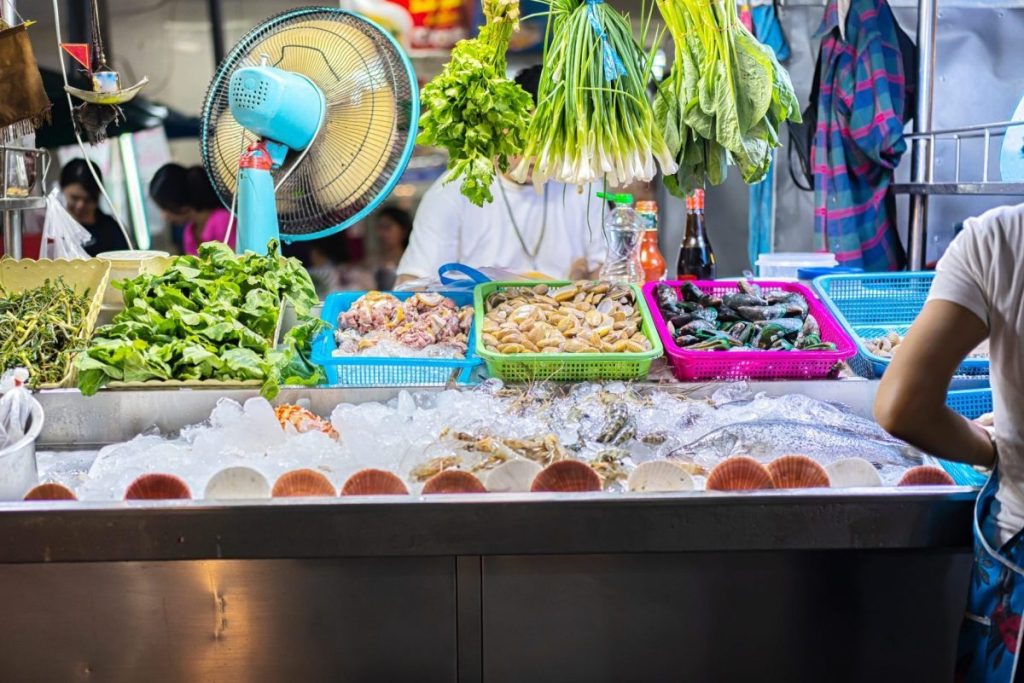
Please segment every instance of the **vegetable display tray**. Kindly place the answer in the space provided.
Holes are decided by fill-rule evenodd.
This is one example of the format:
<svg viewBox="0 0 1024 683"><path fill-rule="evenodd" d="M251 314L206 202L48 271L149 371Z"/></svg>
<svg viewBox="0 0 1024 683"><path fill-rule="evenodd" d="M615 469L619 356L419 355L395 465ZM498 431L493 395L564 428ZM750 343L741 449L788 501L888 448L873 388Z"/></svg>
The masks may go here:
<svg viewBox="0 0 1024 683"><path fill-rule="evenodd" d="M788 351L743 350L719 351L688 350L678 347L668 329L666 321L657 304L654 293L655 287L660 284L672 286L678 290L683 283L679 281L656 282L648 283L643 287L644 295L676 377L682 381L750 379L802 379L825 378L832 376L840 363L856 355L856 346L851 338L808 288L798 283L754 280L765 292L781 291L799 293L807 300L809 314L814 316L819 325L821 340L835 344L836 350ZM737 291L737 283L722 281L691 281L707 294L719 296Z"/></svg>
<svg viewBox="0 0 1024 683"><path fill-rule="evenodd" d="M891 332L904 336L924 306L934 278L934 273L914 273L835 274L814 279L813 285L822 300L856 342L860 357L876 377L881 377L892 360L875 354L868 349L867 341L885 336ZM989 359L970 358L963 361L957 371L958 375L976 376L989 374Z"/></svg>
<svg viewBox="0 0 1024 683"><path fill-rule="evenodd" d="M0 263L0 284L9 291L18 292L41 286L48 280L61 279L78 293L89 292L90 304L80 335L83 340L90 340L100 312L108 283L110 267L109 263L95 259L55 260L2 259ZM77 387L77 372L73 357L60 383L44 383L39 387L44 389Z"/></svg>
<svg viewBox="0 0 1024 683"><path fill-rule="evenodd" d="M538 353L504 354L487 351L480 337L476 340L478 354L485 362L490 376L513 382L545 381L637 380L646 378L653 360L661 356L663 349L655 329L654 322L638 287L631 285L635 300L642 317L642 331L651 343L652 350L638 353L592 353L586 354L556 353ZM476 329L482 329L485 315L485 302L488 296L494 292L510 288L524 286L524 282L492 282L478 285L474 291ZM565 281L531 282L525 286L544 284L554 287L572 284Z"/></svg>
<svg viewBox="0 0 1024 683"><path fill-rule="evenodd" d="M217 379L163 380L151 379L144 381L111 381L104 386L108 389L125 390L170 389L178 388L216 390L246 388L252 388L259 389L264 384L264 380L258 379L245 380ZM275 348L279 345L282 334L283 324L288 306L286 301L282 300L278 313L275 331L271 340L271 347Z"/></svg>
<svg viewBox="0 0 1024 683"><path fill-rule="evenodd" d="M322 310L321 319L329 324L330 328L320 333L313 344L312 361L324 367L330 386L429 386L446 385L454 376L457 384L470 384L473 380L473 371L481 362L474 352L475 329L479 326L475 322L470 326L466 359L444 359L355 356L333 356L336 346L334 334L339 315L348 310L365 292L338 292L328 295ZM473 294L469 291L444 291L439 293L450 299L459 307L473 305ZM385 292L403 301L412 296L415 292Z"/></svg>

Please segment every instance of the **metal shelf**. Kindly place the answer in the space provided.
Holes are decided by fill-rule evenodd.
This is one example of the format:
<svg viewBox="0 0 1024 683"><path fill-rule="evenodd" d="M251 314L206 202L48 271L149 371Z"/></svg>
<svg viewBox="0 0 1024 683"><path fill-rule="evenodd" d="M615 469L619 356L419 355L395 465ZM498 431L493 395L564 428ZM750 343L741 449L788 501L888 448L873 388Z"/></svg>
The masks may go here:
<svg viewBox="0 0 1024 683"><path fill-rule="evenodd" d="M45 208L46 198L41 196L29 196L27 197L12 197L4 198L0 197L0 212L7 211L28 210Z"/></svg>
<svg viewBox="0 0 1024 683"><path fill-rule="evenodd" d="M1012 182L920 182L916 183L897 183L892 186L895 193L920 196L939 195L1011 196L1017 195L1024 196L1024 183Z"/></svg>

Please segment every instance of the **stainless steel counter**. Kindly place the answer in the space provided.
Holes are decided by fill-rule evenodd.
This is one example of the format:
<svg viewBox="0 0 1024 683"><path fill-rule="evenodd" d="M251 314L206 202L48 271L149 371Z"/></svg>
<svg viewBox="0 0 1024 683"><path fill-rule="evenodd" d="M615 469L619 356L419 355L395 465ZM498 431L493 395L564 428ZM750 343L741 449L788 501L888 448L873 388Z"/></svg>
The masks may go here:
<svg viewBox="0 0 1024 683"><path fill-rule="evenodd" d="M848 490L816 495L788 491L754 495L681 494L489 495L297 503L277 501L231 506L202 502L5 504L0 507L0 598L8 606L0 626L0 680L21 681L626 681L928 681L950 679L954 642L969 573L971 490L949 488L910 490ZM106 392L86 400L75 391L43 393L47 423L41 440L49 446L93 446L118 441L154 426L170 432L206 418L222 392ZM854 382L760 383L753 388L779 394L797 391L848 404L863 415L869 412L875 384ZM313 410L326 414L340 401L383 400L397 393L391 389L285 391L280 400L309 399ZM252 392L228 392L240 400Z"/></svg>

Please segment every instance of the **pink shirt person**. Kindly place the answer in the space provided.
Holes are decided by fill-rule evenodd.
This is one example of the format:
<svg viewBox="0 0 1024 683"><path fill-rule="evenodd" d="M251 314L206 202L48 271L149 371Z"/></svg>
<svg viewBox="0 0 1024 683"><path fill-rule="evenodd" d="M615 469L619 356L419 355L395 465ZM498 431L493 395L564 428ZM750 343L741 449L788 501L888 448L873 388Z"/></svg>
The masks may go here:
<svg viewBox="0 0 1024 683"><path fill-rule="evenodd" d="M202 228L199 240L197 240L196 232L194 223L190 223L185 226L183 234L183 240L184 252L189 255L196 255L200 244L210 241L224 241L230 220L230 212L222 207L213 210ZM237 221L232 230L229 246L234 247L236 243L237 227Z"/></svg>

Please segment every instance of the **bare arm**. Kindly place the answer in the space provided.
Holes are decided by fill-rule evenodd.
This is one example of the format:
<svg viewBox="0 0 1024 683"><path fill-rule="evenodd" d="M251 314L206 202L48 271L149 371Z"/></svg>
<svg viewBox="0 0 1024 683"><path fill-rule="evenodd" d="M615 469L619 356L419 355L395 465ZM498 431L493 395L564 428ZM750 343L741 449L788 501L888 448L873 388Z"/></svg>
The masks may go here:
<svg viewBox="0 0 1024 683"><path fill-rule="evenodd" d="M974 465L993 466L996 452L985 430L945 406L945 396L950 382L959 364L989 334L985 324L975 315L960 305L941 300L929 301L901 344L880 384L874 407L874 415L881 426L895 436L935 456Z"/></svg>

